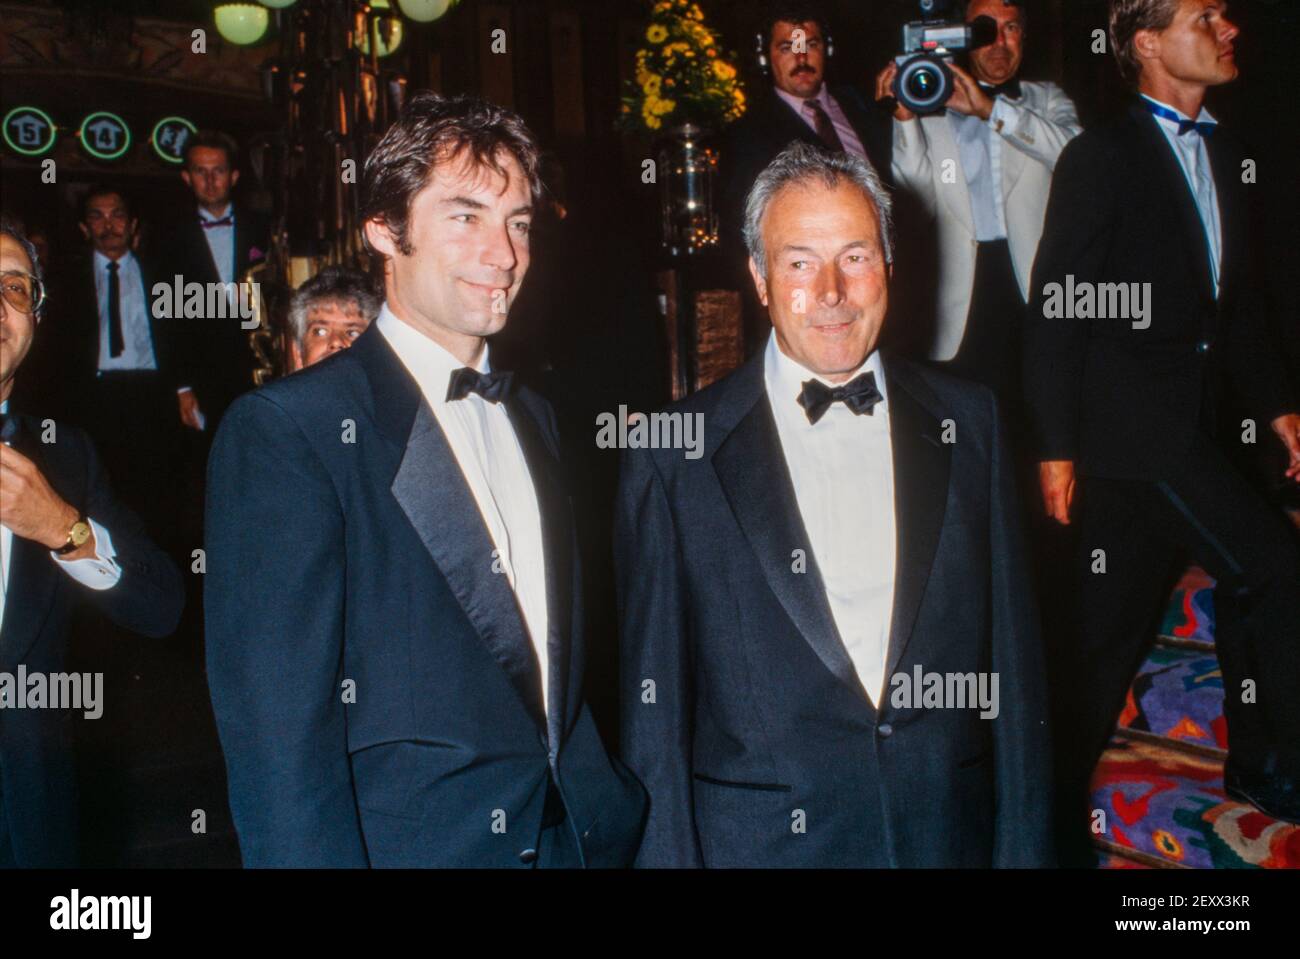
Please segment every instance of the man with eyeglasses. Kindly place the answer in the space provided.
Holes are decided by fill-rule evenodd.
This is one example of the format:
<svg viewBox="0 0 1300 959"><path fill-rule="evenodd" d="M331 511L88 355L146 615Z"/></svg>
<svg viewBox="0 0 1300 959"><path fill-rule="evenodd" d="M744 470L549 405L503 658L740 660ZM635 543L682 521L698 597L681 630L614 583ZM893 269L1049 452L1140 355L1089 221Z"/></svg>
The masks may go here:
<svg viewBox="0 0 1300 959"><path fill-rule="evenodd" d="M0 695L0 821L0 867L67 867L77 864L76 803L69 716L65 708L12 708L62 705L45 699L32 702L33 683L41 676L49 693L62 684L73 606L87 601L120 628L152 637L168 636L178 623L184 599L183 582L174 564L148 537L139 519L114 497L89 437L74 427L8 408L18 369L30 351L45 297L37 255L18 225L0 217L0 675L9 679ZM72 717L92 717L95 712L76 708Z"/></svg>

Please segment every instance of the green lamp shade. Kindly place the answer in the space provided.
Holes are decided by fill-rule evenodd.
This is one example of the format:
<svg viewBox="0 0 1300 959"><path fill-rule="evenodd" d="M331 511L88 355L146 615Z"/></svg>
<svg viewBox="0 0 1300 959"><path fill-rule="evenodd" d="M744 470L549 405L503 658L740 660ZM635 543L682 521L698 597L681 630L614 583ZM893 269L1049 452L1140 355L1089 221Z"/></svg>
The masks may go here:
<svg viewBox="0 0 1300 959"><path fill-rule="evenodd" d="M259 41L266 33L269 23L269 14L267 8L257 4L245 2L221 4L214 9L215 24L220 35L229 42L238 45L252 45Z"/></svg>
<svg viewBox="0 0 1300 959"><path fill-rule="evenodd" d="M378 58L384 58L396 51L401 44L403 36L403 25L401 20L396 17L377 17L372 20L370 29L367 34L363 34L358 45L363 55L369 56L371 47L371 40L375 45L375 53ZM388 35L388 41L386 45L380 25L380 19L386 20L390 26L391 31Z"/></svg>
<svg viewBox="0 0 1300 959"><path fill-rule="evenodd" d="M298 0L258 0L262 5L274 9L283 9L294 5Z"/></svg>
<svg viewBox="0 0 1300 959"><path fill-rule="evenodd" d="M414 22L431 22L441 17L454 6L457 0L396 0L401 12Z"/></svg>

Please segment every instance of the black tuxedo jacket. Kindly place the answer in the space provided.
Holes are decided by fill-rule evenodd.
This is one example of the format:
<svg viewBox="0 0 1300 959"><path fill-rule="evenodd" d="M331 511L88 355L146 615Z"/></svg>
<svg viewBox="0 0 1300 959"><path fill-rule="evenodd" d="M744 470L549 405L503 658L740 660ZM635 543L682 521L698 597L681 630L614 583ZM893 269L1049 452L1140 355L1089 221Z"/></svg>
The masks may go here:
<svg viewBox="0 0 1300 959"><path fill-rule="evenodd" d="M622 740L625 759L650 792L650 811L638 866L804 866L1036 866L1050 863L1048 738L1042 656L1010 459L990 390L886 357L897 518L897 568L885 696L878 710L865 693L838 633L800 513L763 379L763 352L731 376L668 409L704 416L704 456L687 461L680 450L638 450L625 453L615 539L622 641ZM887 678L920 667L926 672L999 674L1000 713L982 720L977 709L897 708ZM791 566L796 548L810 554L805 573ZM943 421L955 423L956 443L942 442ZM792 829L802 812L804 832Z"/></svg>
<svg viewBox="0 0 1300 959"><path fill-rule="evenodd" d="M183 319L177 321L174 354L178 385L193 387L208 421L208 431L215 431L216 421L235 397L253 388L254 357L249 342L249 331L242 328L238 318L223 319ZM196 210L190 207L184 219L174 224L158 257L166 267L163 278L170 283L178 273L184 282L217 283L220 277ZM240 281L248 269L266 259L269 246L269 222L266 217L236 205L234 209L235 282Z"/></svg>
<svg viewBox="0 0 1300 959"><path fill-rule="evenodd" d="M581 693L584 620L570 503L560 479L554 419L544 400L523 389L507 405L536 487L546 552L550 676L540 678L516 600L505 576L493 572L491 540L447 440L416 383L375 325L347 351L241 398L229 411L211 452L208 493L207 652L211 693L228 769L231 805L246 866L517 866L534 861L548 790L559 793L585 866L627 866L636 852L645 795L628 771L607 756ZM550 712L543 718L540 682L548 682ZM344 702L347 682L355 683L354 701ZM352 423L356 442L340 439Z"/></svg>
<svg viewBox="0 0 1300 959"><path fill-rule="evenodd" d="M1057 165L1034 269L1025 331L1024 364L1027 410L1032 429L1032 451L1039 460L1073 460L1081 473L1122 478L1160 479L1177 469L1197 430L1222 407L1224 383L1231 384L1264 433L1271 418L1297 409L1278 347L1273 343L1263 310L1253 305L1252 257L1248 248L1248 198L1253 186L1242 183L1243 150L1221 126L1207 141L1220 212L1222 243L1219 295L1215 296L1205 232L1186 176L1153 116L1136 102L1110 123L1087 131L1067 145ZM1065 284L1069 275L1075 284L1151 283L1150 327L1136 330L1131 319L1046 319L1047 284Z"/></svg>
<svg viewBox="0 0 1300 959"><path fill-rule="evenodd" d="M70 616L76 603L90 603L117 626L151 637L165 637L177 627L184 602L183 581L173 562L149 539L139 519L115 499L87 434L66 424L54 424L56 442L42 443L43 418L15 413L12 447L32 460L59 495L108 530L122 574L116 586L104 591L89 590L70 577L41 545L14 535L0 642L0 671L14 675L20 663L30 674L64 672ZM71 732L81 712L57 709L0 709L0 829L7 828L20 867L61 867L76 865L76 804Z"/></svg>
<svg viewBox="0 0 1300 959"><path fill-rule="evenodd" d="M724 240L733 251L740 249L745 200L758 175L791 141L800 140L822 147L823 143L807 123L769 86L754 99L744 116L726 129L719 156L719 174L722 187L721 230ZM830 85L829 90L843 110L876 171L887 184L892 182L891 168L893 133L890 117L868 103L850 86Z"/></svg>

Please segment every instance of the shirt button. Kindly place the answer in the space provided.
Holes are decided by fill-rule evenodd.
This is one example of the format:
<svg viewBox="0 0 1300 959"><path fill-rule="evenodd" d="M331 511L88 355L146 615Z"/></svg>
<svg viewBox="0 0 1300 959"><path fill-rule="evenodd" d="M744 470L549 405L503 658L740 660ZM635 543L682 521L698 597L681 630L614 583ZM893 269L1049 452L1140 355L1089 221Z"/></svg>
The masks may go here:
<svg viewBox="0 0 1300 959"><path fill-rule="evenodd" d="M1207 341L1202 341L1197 343L1196 347L1196 351L1203 354L1209 352L1211 344Z"/></svg>
<svg viewBox="0 0 1300 959"><path fill-rule="evenodd" d="M519 855L520 862L527 865L535 862L538 857L537 850L529 848L522 851Z"/></svg>
<svg viewBox="0 0 1300 959"><path fill-rule="evenodd" d="M888 723L881 723L877 729L877 733L880 738L887 738L891 736L893 731L892 726Z"/></svg>

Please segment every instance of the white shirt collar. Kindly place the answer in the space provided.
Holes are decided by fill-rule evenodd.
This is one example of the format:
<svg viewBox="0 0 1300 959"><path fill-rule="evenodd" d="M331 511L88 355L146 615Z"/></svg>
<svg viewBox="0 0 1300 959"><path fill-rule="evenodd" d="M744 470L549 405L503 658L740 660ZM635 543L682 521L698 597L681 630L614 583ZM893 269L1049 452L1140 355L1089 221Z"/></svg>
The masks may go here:
<svg viewBox="0 0 1300 959"><path fill-rule="evenodd" d="M233 215L233 203L228 203L220 215L213 216L206 208L201 206L197 208L201 219L214 222Z"/></svg>
<svg viewBox="0 0 1300 959"><path fill-rule="evenodd" d="M97 273L102 273L106 271L109 263L114 262L109 258L96 249L93 253L93 259L94 267ZM119 265L119 272L134 263L134 255L129 249L123 256L116 261Z"/></svg>
<svg viewBox="0 0 1300 959"><path fill-rule="evenodd" d="M765 378L774 405L788 403L790 408L805 416L798 402L804 383L810 379L817 379L829 386L844 385L831 383L827 378L807 369L784 353L778 343L775 328L769 335L765 358ZM872 371L882 399L877 408L880 413L887 410L888 397L882 361L878 349L872 351L865 360L844 382L846 383L865 371Z"/></svg>
<svg viewBox="0 0 1300 959"><path fill-rule="evenodd" d="M1186 114L1169 104L1165 103L1143 93L1142 97L1152 103L1174 112L1180 120L1190 119ZM1202 122L1217 123L1216 119L1211 115L1203 103L1195 122ZM1158 122L1175 126L1171 120L1153 114Z"/></svg>
<svg viewBox="0 0 1300 959"><path fill-rule="evenodd" d="M421 385L431 402L444 400L452 372L466 366L444 347L397 317L385 302L375 322L379 329L403 363ZM490 373L489 347L486 343L478 362L472 367L481 373Z"/></svg>

